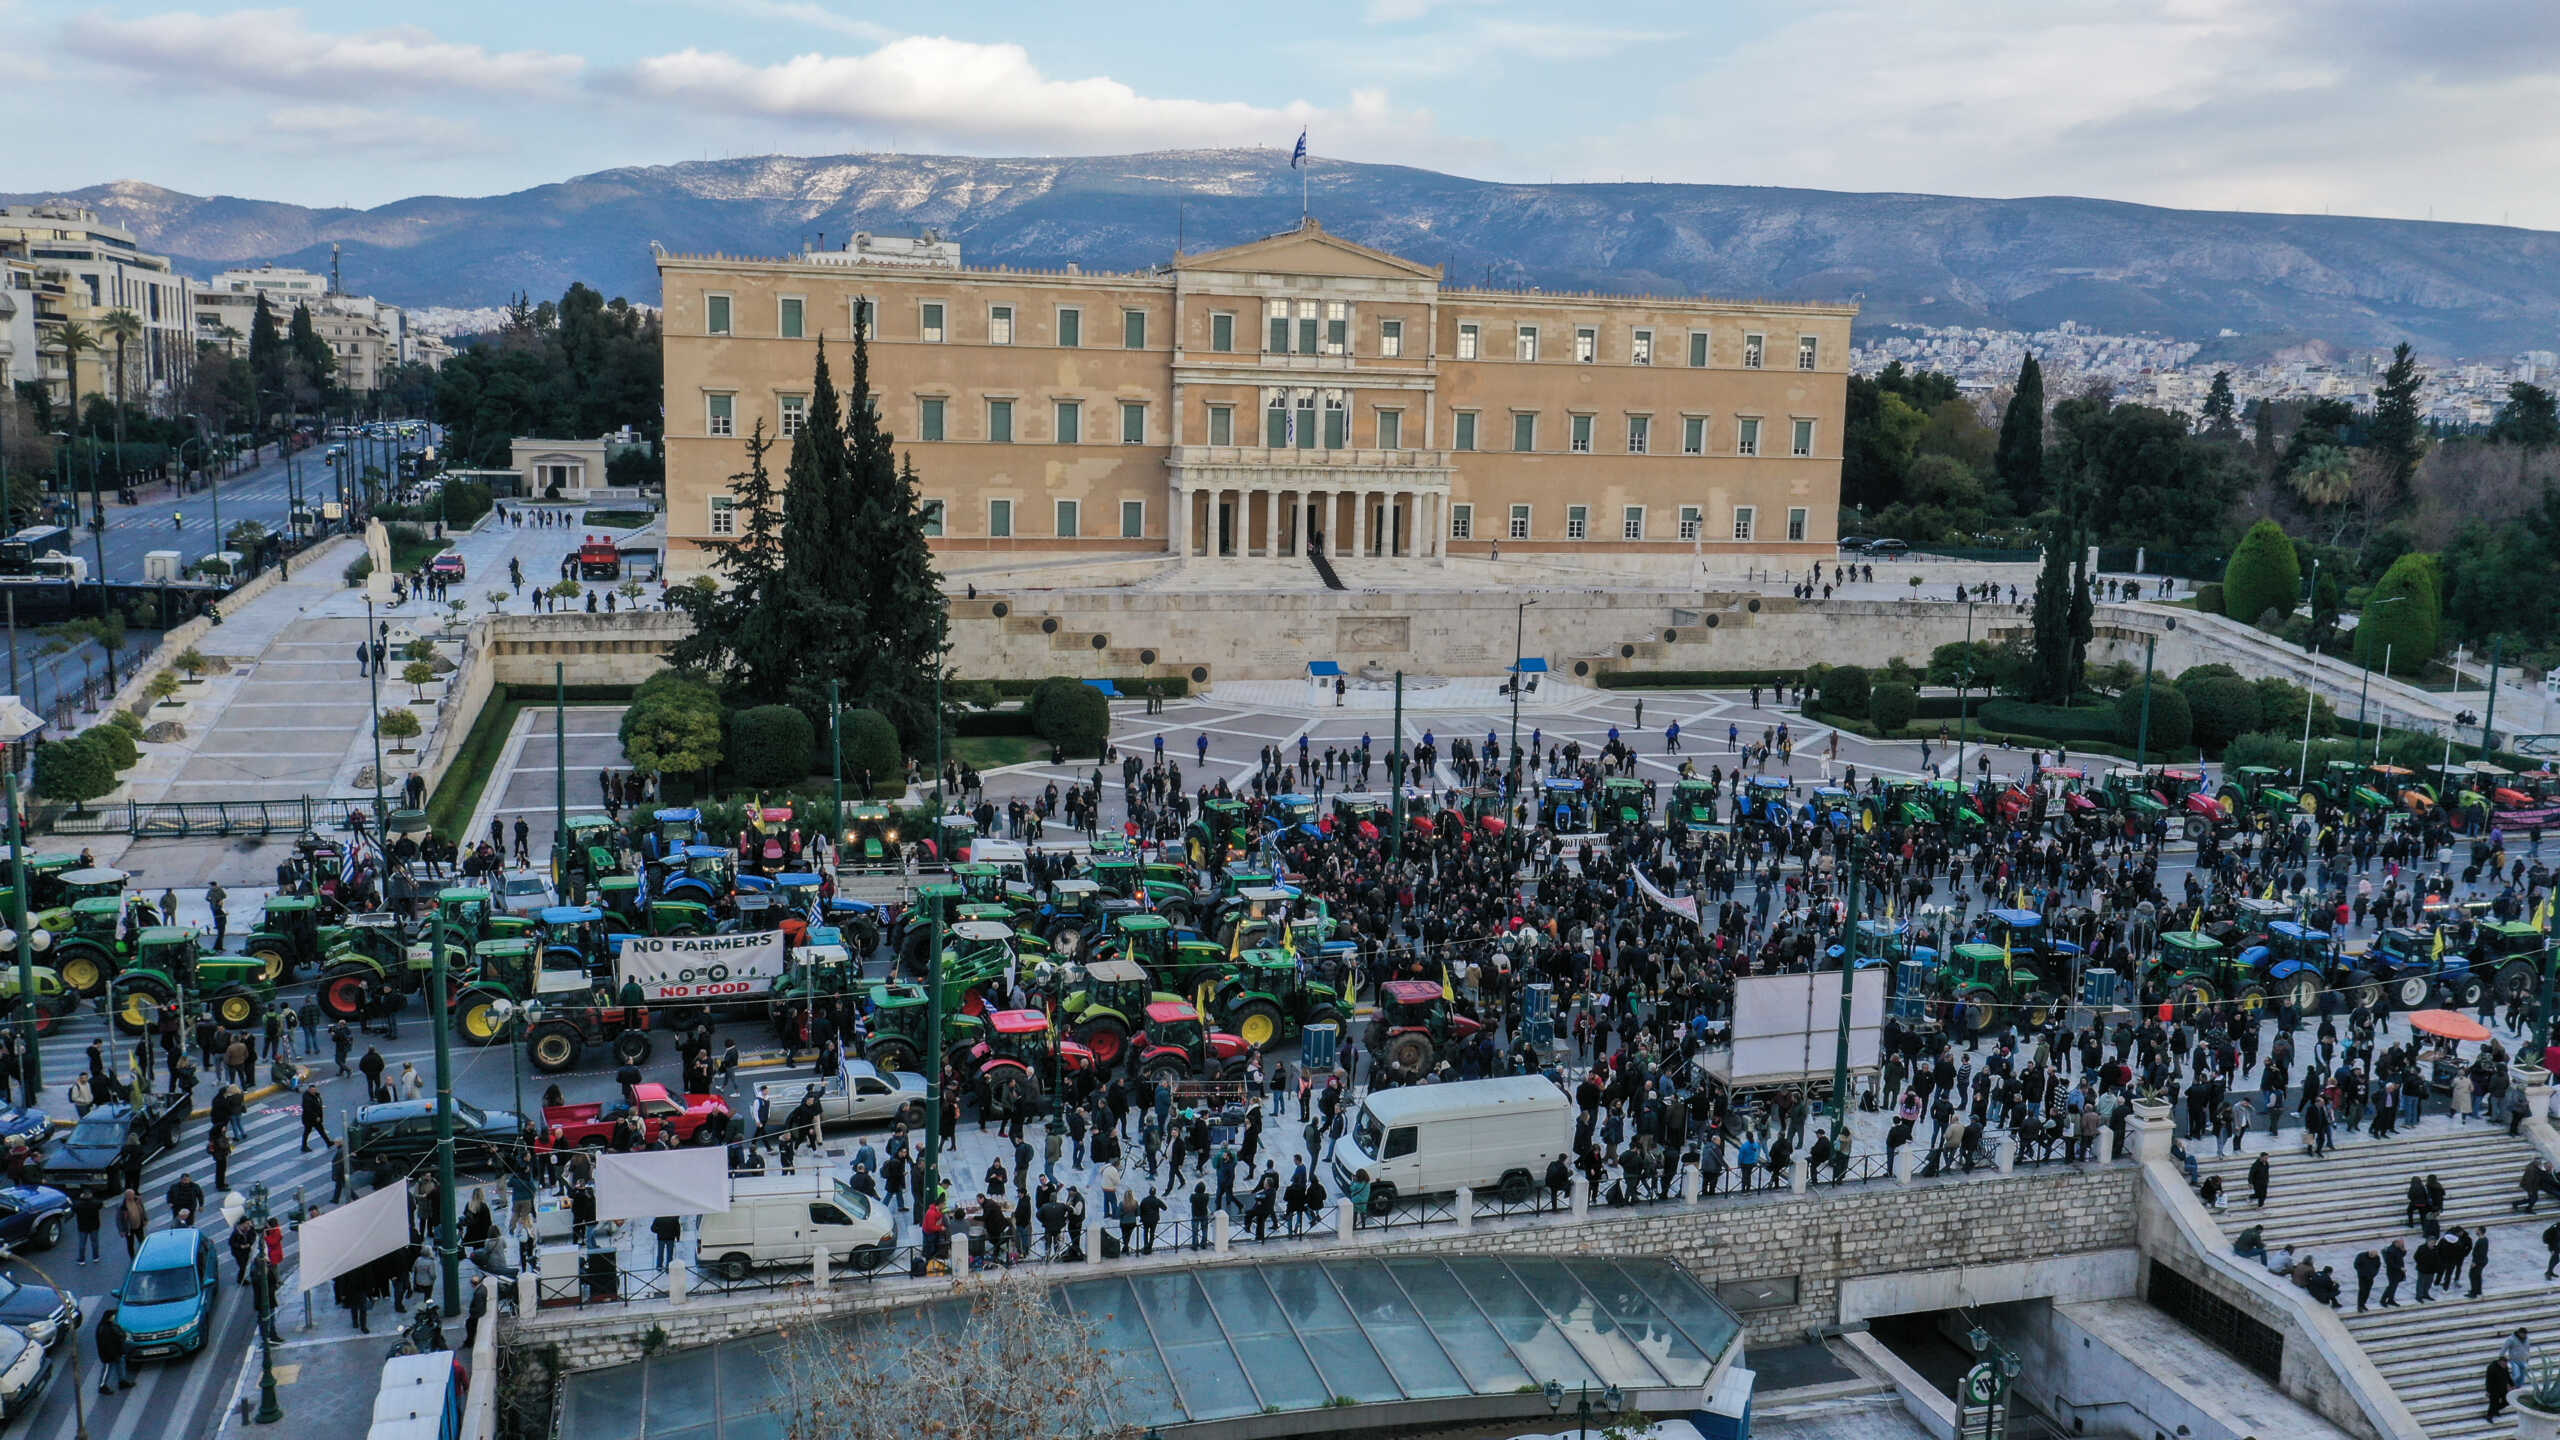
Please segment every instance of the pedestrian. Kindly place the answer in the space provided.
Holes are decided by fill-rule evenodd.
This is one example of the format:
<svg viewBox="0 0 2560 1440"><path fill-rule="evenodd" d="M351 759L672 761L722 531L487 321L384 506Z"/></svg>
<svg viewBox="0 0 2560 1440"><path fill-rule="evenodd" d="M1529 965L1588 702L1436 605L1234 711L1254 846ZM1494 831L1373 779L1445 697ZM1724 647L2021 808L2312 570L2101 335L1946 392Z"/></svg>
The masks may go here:
<svg viewBox="0 0 2560 1440"><path fill-rule="evenodd" d="M308 1152L310 1138L316 1133L322 1141L325 1150L332 1142L324 1124L323 1101L319 1087L315 1084L302 1089L301 1108L302 1131L300 1148L303 1154Z"/></svg>
<svg viewBox="0 0 2560 1440"><path fill-rule="evenodd" d="M2507 1408L2507 1397L2517 1380L2506 1357L2502 1354L2488 1361L2484 1374L2484 1386L2487 1407L2483 1417L2483 1422L2495 1422Z"/></svg>
<svg viewBox="0 0 2560 1440"><path fill-rule="evenodd" d="M677 1246L682 1234L682 1220L675 1215L661 1215L652 1220L651 1230L656 1242L656 1265L663 1270L673 1264Z"/></svg>
<svg viewBox="0 0 2560 1440"><path fill-rule="evenodd" d="M2248 1186L2254 1208L2263 1208L2267 1201L2271 1177L2271 1165L2267 1155L2262 1151L2252 1163L2248 1172Z"/></svg>
<svg viewBox="0 0 2560 1440"><path fill-rule="evenodd" d="M2357 1278L2357 1311L2363 1314L2368 1308L2368 1303L2376 1280L2382 1268L2382 1261L2379 1252L2367 1250L2356 1254L2354 1268Z"/></svg>
<svg viewBox="0 0 2560 1440"><path fill-rule="evenodd" d="M101 1368L98 1392L103 1395L134 1387L126 1358L127 1338L118 1318L117 1310L111 1307L102 1312L94 1333L96 1354Z"/></svg>
<svg viewBox="0 0 2560 1440"><path fill-rule="evenodd" d="M148 1232L147 1210L137 1189L129 1187L124 1190L117 1213L119 1231L127 1246L129 1260L137 1251Z"/></svg>
<svg viewBox="0 0 2560 1440"><path fill-rule="evenodd" d="M105 1206L101 1193L92 1188L84 1187L72 1196L72 1207L77 1238L75 1263L86 1265L100 1259L100 1238ZM2560 1258L2560 1246L2555 1246L2555 1258Z"/></svg>
<svg viewBox="0 0 2560 1440"><path fill-rule="evenodd" d="M2396 1292L2406 1276L2407 1249L2403 1241L2396 1237L2383 1248L2382 1257L2385 1268L2385 1289L2378 1303L2384 1308L2397 1308ZM2555 1247L2555 1258L2560 1260L2560 1247Z"/></svg>

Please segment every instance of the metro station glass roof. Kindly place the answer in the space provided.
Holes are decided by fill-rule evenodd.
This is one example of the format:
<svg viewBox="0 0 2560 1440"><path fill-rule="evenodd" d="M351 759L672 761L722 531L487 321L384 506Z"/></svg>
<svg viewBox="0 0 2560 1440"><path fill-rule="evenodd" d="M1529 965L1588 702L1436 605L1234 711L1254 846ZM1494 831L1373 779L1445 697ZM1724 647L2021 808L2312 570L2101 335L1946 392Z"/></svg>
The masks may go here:
<svg viewBox="0 0 2560 1440"><path fill-rule="evenodd" d="M1256 1263L1094 1274L1052 1286L1052 1302L1089 1318L1117 1376L1111 1392L1118 1419L1138 1427L1167 1427L1260 1414L1323 1409L1338 1395L1363 1404L1515 1393L1553 1381L1637 1390L1699 1387L1740 1337L1741 1324L1704 1286L1669 1261L1602 1257L1424 1257ZM755 1336L568 1377L564 1385L564 1433L585 1440L780 1440L785 1430L783 1386L766 1359L774 1338ZM839 1321L856 1353L923 1356L918 1329L956 1330L968 1317L964 1303L947 1299L903 1311Z"/></svg>

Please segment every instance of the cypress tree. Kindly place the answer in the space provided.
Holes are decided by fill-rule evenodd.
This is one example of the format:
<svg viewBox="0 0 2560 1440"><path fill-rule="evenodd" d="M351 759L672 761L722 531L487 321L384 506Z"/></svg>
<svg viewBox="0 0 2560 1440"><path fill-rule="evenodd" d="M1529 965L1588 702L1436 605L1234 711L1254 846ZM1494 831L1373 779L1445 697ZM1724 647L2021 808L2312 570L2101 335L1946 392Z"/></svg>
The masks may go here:
<svg viewBox="0 0 2560 1440"><path fill-rule="evenodd" d="M857 570L847 533L852 514L847 442L840 402L820 340L805 425L796 439L788 467L785 515L780 529L781 589L788 597L788 612L779 623L791 676L789 700L814 716L825 715L825 677L855 674L865 618Z"/></svg>
<svg viewBox="0 0 2560 1440"><path fill-rule="evenodd" d="M721 675L732 699L742 705L772 704L785 693L793 667L789 593L781 581L783 512L765 459L774 443L759 419L747 443L749 468L731 476L739 530L732 541L718 550L710 563L725 583L724 588L680 587L670 593L673 603L693 616L696 626L669 654L672 667Z"/></svg>
<svg viewBox="0 0 2560 1440"><path fill-rule="evenodd" d="M923 747L933 734L932 679L940 658L940 578L934 568L913 461L900 465L894 451L894 437L881 423L869 381L867 338L856 329L851 401L846 421L852 504L846 538L847 567L860 587L868 634L857 668L848 672L861 705L889 717L908 746Z"/></svg>
<svg viewBox="0 0 2560 1440"><path fill-rule="evenodd" d="M1994 472L2020 516L2031 515L2043 506L2044 418L2044 390L2039 363L2031 352L2022 362L2012 398L2004 413L1993 459Z"/></svg>

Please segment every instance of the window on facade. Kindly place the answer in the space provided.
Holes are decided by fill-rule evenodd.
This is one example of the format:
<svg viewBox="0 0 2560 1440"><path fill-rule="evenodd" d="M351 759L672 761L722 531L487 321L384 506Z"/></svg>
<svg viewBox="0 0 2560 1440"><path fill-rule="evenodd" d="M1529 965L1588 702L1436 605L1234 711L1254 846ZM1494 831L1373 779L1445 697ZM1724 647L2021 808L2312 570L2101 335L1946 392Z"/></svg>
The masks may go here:
<svg viewBox="0 0 2560 1440"><path fill-rule="evenodd" d="M1383 358L1398 358L1402 354L1403 322L1399 320L1388 320L1381 323L1379 355Z"/></svg>
<svg viewBox="0 0 2560 1440"><path fill-rule="evenodd" d="M1574 358L1577 363L1595 363L1597 356L1597 330L1593 327L1577 327L1574 338Z"/></svg>
<svg viewBox="0 0 2560 1440"><path fill-rule="evenodd" d="M1078 538L1080 534L1080 501L1062 499L1055 502L1055 533L1058 538Z"/></svg>
<svg viewBox="0 0 2560 1440"><path fill-rule="evenodd" d="M1317 442L1317 397L1313 390L1298 393L1293 420L1295 444L1299 449L1314 449Z"/></svg>
<svg viewBox="0 0 2560 1440"><path fill-rule="evenodd" d="M1062 445L1081 444L1081 412L1080 401L1058 401L1054 405L1055 423L1055 442Z"/></svg>
<svg viewBox="0 0 2560 1440"><path fill-rule="evenodd" d="M1649 453L1650 435L1650 416L1628 416L1627 437L1627 451L1631 454L1641 455Z"/></svg>
<svg viewBox="0 0 2560 1440"><path fill-rule="evenodd" d="M1120 533L1123 539L1143 538L1145 531L1145 507L1143 501L1125 500L1120 505L1121 522Z"/></svg>
<svg viewBox="0 0 2560 1440"><path fill-rule="evenodd" d="M1765 338L1762 334L1751 333L1744 336L1743 359L1744 368L1761 368L1765 343Z"/></svg>
<svg viewBox="0 0 2560 1440"><path fill-rule="evenodd" d="M792 339L804 338L805 301L799 297L782 297L779 302L779 334L781 338Z"/></svg>
<svg viewBox="0 0 2560 1440"><path fill-rule="evenodd" d="M1576 504L1567 506L1566 539L1578 541L1588 538L1588 506Z"/></svg>
<svg viewBox="0 0 2560 1440"><path fill-rule="evenodd" d="M945 517L948 501L937 498L924 498L919 501L919 512L922 532L926 537L937 538L945 534Z"/></svg>
<svg viewBox="0 0 2560 1440"><path fill-rule="evenodd" d="M1653 362L1653 330L1640 328L1633 331L1630 358L1633 364L1650 366Z"/></svg>
<svg viewBox="0 0 2560 1440"><path fill-rule="evenodd" d="M798 395L786 395L778 397L779 429L784 437L796 437L805 427L807 411L807 397Z"/></svg>
<svg viewBox="0 0 2560 1440"><path fill-rule="evenodd" d="M1706 368L1710 362L1711 348L1711 337L1708 332L1698 331L1689 334L1689 364L1694 368Z"/></svg>
<svg viewBox="0 0 2560 1440"><path fill-rule="evenodd" d="M1791 455L1796 458L1808 458L1812 456L1814 445L1814 420L1800 417L1792 422Z"/></svg>
<svg viewBox="0 0 2560 1440"><path fill-rule="evenodd" d="M1460 325L1458 329L1456 358L1462 360L1473 360L1478 358L1480 342L1480 326L1471 323Z"/></svg>
<svg viewBox="0 0 2560 1440"><path fill-rule="evenodd" d="M1455 412L1454 421L1453 449L1463 452L1471 452L1477 449L1477 428L1478 416L1476 412Z"/></svg>
<svg viewBox="0 0 2560 1440"><path fill-rule="evenodd" d="M1682 442L1682 454L1692 456L1705 454L1707 419L1701 416L1683 417Z"/></svg>
<svg viewBox="0 0 2560 1440"><path fill-rule="evenodd" d="M1736 454L1743 456L1756 456L1759 452L1760 419L1754 418L1743 418L1737 422Z"/></svg>
<svg viewBox="0 0 2560 1440"><path fill-rule="evenodd" d="M1701 507L1684 505L1679 508L1679 539L1683 541L1696 541L1701 537L1703 526L1703 513Z"/></svg>
<svg viewBox="0 0 2560 1440"><path fill-rule="evenodd" d="M1121 428L1120 443L1132 445L1144 444L1146 439L1146 405L1134 402L1122 402L1120 406Z"/></svg>
<svg viewBox="0 0 2560 1440"><path fill-rule="evenodd" d="M1215 446L1228 446L1234 444L1233 431L1233 406L1217 405L1208 407L1208 444Z"/></svg>
<svg viewBox="0 0 2560 1440"><path fill-rule="evenodd" d="M1376 437L1377 449L1392 450L1401 448L1401 430L1402 412L1395 410L1380 410L1377 414Z"/></svg>
<svg viewBox="0 0 2560 1440"><path fill-rule="evenodd" d="M1069 348L1081 347L1081 310L1062 307L1057 313L1057 343L1060 347Z"/></svg>
<svg viewBox="0 0 2560 1440"><path fill-rule="evenodd" d="M1515 504L1510 507L1508 526L1508 537L1515 540L1523 540L1529 538L1531 521L1531 506L1527 504Z"/></svg>
<svg viewBox="0 0 2560 1440"><path fill-rule="evenodd" d="M713 436L729 436L735 434L735 396L728 394L712 394L707 397L707 416L706 433Z"/></svg>
<svg viewBox="0 0 2560 1440"><path fill-rule="evenodd" d="M919 415L919 425L922 440L929 442L943 441L946 437L946 400L939 397L925 397L920 400Z"/></svg>
<svg viewBox="0 0 2560 1440"><path fill-rule="evenodd" d="M1516 359L1523 361L1535 361L1538 357L1538 327L1525 325L1517 327L1516 338Z"/></svg>
<svg viewBox="0 0 2560 1440"><path fill-rule="evenodd" d="M1809 512L1805 507L1792 507L1788 510L1787 527L1787 538L1793 542L1801 542L1805 540L1808 526Z"/></svg>
<svg viewBox="0 0 2560 1440"><path fill-rule="evenodd" d="M1013 516L1014 502L1009 499L993 499L988 502L988 533L991 538L1010 538L1013 533Z"/></svg>
<svg viewBox="0 0 2560 1440"><path fill-rule="evenodd" d="M1009 400L989 400L988 405L987 439L993 443L1011 443L1013 439L1013 402Z"/></svg>
<svg viewBox="0 0 2560 1440"><path fill-rule="evenodd" d="M1289 352L1291 334L1288 302L1279 299L1266 302L1267 335L1266 352L1284 354Z"/></svg>
<svg viewBox="0 0 2560 1440"><path fill-rule="evenodd" d="M731 310L731 297L724 294L714 294L705 296L705 319L706 333L712 335L727 335L732 333Z"/></svg>
<svg viewBox="0 0 2560 1440"><path fill-rule="evenodd" d="M1331 355L1342 355L1348 352L1349 308L1347 302L1327 302L1325 318L1326 323L1324 353Z"/></svg>
<svg viewBox="0 0 2560 1440"><path fill-rule="evenodd" d="M990 344L1010 345L1014 341L1014 309L1008 305L991 306L988 339Z"/></svg>
<svg viewBox="0 0 2560 1440"><path fill-rule="evenodd" d="M1570 449L1576 453L1588 453L1592 450L1593 416L1578 414L1570 417Z"/></svg>
<svg viewBox="0 0 2560 1440"><path fill-rule="evenodd" d="M923 302L920 308L920 335L922 340L928 343L941 343L945 337L945 306L940 302Z"/></svg>
<svg viewBox="0 0 2560 1440"><path fill-rule="evenodd" d="M1123 311L1123 348L1142 349L1146 347L1147 317L1145 310L1132 309Z"/></svg>
<svg viewBox="0 0 2560 1440"><path fill-rule="evenodd" d="M877 304L868 298L856 297L851 304L852 322L855 332L866 339L877 338Z"/></svg>
<svg viewBox="0 0 2560 1440"><path fill-rule="evenodd" d="M1514 433L1512 449L1517 452L1533 452L1536 448L1537 415L1533 412L1514 413Z"/></svg>
<svg viewBox="0 0 2560 1440"><path fill-rule="evenodd" d="M1285 448L1293 444L1295 439L1289 410L1290 400L1288 392L1279 391L1269 400L1266 411L1266 447L1274 449Z"/></svg>
<svg viewBox="0 0 2560 1440"><path fill-rule="evenodd" d="M709 498L708 533L714 536L733 536L736 532L736 505L733 497L725 495L716 495Z"/></svg>
<svg viewBox="0 0 2560 1440"><path fill-rule="evenodd" d="M1349 444L1347 398L1345 391L1329 390L1324 393L1324 423L1323 444L1326 449L1346 449Z"/></svg>
<svg viewBox="0 0 2560 1440"><path fill-rule="evenodd" d="M1232 352L1234 348L1234 327L1235 317L1229 313L1215 313L1210 318L1210 350L1222 353Z"/></svg>
<svg viewBox="0 0 2560 1440"><path fill-rule="evenodd" d="M1734 541L1753 541L1756 516L1756 507L1736 506L1733 512L1733 523L1732 532Z"/></svg>
<svg viewBox="0 0 2560 1440"><path fill-rule="evenodd" d="M1640 541L1644 539L1645 509L1640 506L1626 506L1622 512L1622 539L1629 541Z"/></svg>
<svg viewBox="0 0 2560 1440"><path fill-rule="evenodd" d="M1319 324L1318 303L1314 301L1300 301L1297 307L1297 323L1296 349L1299 354L1313 355L1319 353Z"/></svg>
<svg viewBox="0 0 2560 1440"><path fill-rule="evenodd" d="M1798 347L1798 368L1807 372L1817 369L1818 353L1818 337L1809 335L1799 336Z"/></svg>
<svg viewBox="0 0 2560 1440"><path fill-rule="evenodd" d="M1473 504L1459 503L1450 506L1450 539L1467 540L1472 539Z"/></svg>

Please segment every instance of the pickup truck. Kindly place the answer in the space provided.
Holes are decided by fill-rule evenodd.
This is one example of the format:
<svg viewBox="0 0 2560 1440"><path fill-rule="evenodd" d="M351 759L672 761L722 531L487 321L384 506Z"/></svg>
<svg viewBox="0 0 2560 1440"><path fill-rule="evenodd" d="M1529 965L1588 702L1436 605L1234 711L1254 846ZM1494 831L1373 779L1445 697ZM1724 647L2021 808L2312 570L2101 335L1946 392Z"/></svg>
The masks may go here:
<svg viewBox="0 0 2560 1440"><path fill-rule="evenodd" d="M797 1107L803 1094L814 1093L819 1101L821 1127L903 1124L920 1128L926 1113L929 1086L925 1076L905 1071L884 1072L867 1060L845 1060L838 1074L826 1082L782 1082L758 1088L766 1094L776 1124Z"/></svg>
<svg viewBox="0 0 2560 1440"><path fill-rule="evenodd" d="M542 1112L546 1139L553 1148L609 1147L620 1120L635 1112L641 1123L644 1143L671 1131L675 1144L694 1144L703 1127L717 1116L719 1124L715 1134L725 1139L731 1110L723 1097L710 1094L688 1094L679 1102L663 1084L649 1083L634 1087L635 1102L595 1102L546 1107Z"/></svg>

